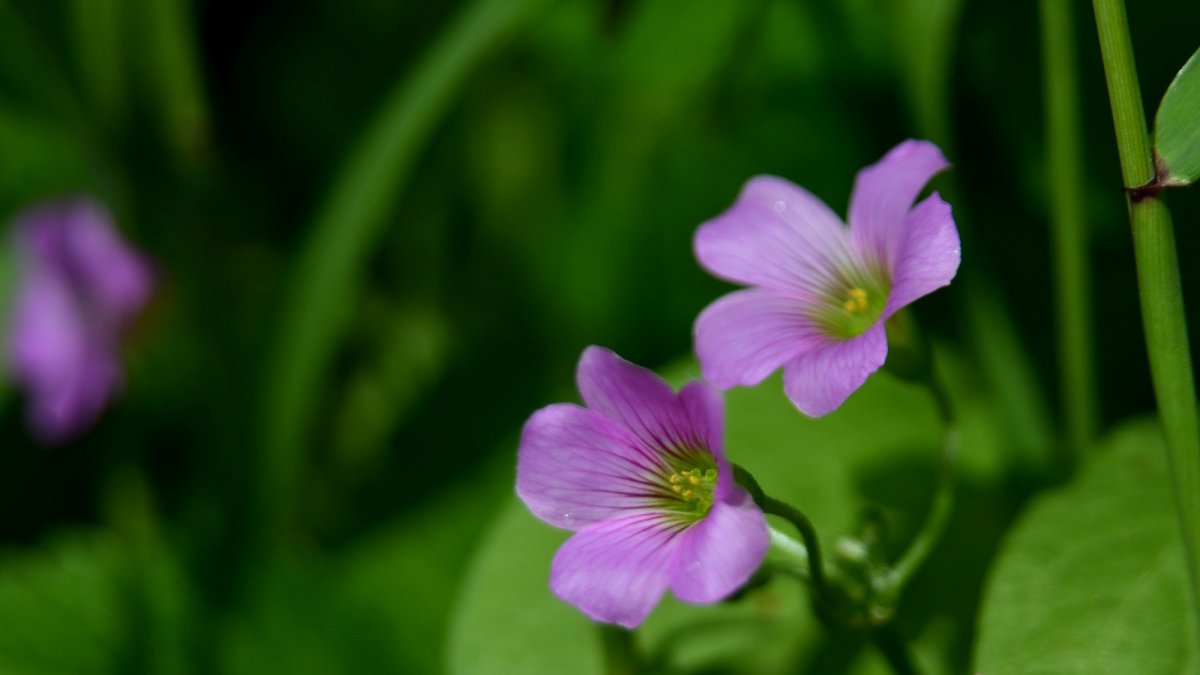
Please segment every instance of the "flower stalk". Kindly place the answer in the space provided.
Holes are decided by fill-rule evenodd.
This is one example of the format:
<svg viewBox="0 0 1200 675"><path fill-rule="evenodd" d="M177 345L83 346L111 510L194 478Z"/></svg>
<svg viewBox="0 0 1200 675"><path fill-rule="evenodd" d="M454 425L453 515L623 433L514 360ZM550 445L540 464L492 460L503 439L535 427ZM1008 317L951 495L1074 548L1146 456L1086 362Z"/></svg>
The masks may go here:
<svg viewBox="0 0 1200 675"><path fill-rule="evenodd" d="M1144 329L1153 384L1168 450L1176 504L1184 546L1195 625L1200 627L1200 430L1175 241L1170 214L1158 191L1141 189L1155 182L1156 171L1144 115L1128 24L1123 0L1092 0L1108 86L1132 230Z"/></svg>
<svg viewBox="0 0 1200 675"><path fill-rule="evenodd" d="M943 426L943 442L937 489L929 513L923 526L900 559L893 566L890 581L892 587L897 595L921 568L940 540L950 519L954 505L954 478L960 435L954 410L947 390L930 368L926 373L924 381L936 403Z"/></svg>
<svg viewBox="0 0 1200 675"><path fill-rule="evenodd" d="M825 574L819 538L811 521L805 514L795 507L782 501L766 495L753 475L742 466L734 464L735 481L749 492L754 501L765 514L780 516L793 525L799 533L803 542L809 567L809 577L819 602L828 603L831 597Z"/></svg>

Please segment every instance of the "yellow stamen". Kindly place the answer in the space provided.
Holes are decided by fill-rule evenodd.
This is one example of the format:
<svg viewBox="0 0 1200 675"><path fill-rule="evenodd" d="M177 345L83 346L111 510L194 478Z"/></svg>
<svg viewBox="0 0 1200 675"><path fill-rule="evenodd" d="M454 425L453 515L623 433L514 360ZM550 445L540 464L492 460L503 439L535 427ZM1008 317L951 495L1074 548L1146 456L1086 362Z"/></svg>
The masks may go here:
<svg viewBox="0 0 1200 675"><path fill-rule="evenodd" d="M869 308L869 297L867 292L861 288L855 287L847 290L847 298L842 304L842 308L847 312L853 314L864 314Z"/></svg>

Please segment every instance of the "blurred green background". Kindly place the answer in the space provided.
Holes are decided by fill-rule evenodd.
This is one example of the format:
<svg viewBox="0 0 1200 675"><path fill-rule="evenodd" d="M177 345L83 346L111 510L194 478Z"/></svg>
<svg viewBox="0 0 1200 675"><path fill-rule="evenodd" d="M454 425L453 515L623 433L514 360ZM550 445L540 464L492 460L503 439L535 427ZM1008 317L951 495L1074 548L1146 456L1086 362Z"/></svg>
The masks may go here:
<svg viewBox="0 0 1200 675"><path fill-rule="evenodd" d="M477 545L510 496L518 430L532 410L573 397L573 366L584 345L604 344L634 362L660 367L689 354L691 321L727 287L698 269L690 249L696 225L727 207L748 176L771 172L804 186L844 214L854 173L906 137L931 138L955 166L933 184L952 202L964 239L962 271L953 287L917 304L916 315L978 375L962 388L987 399L1005 468L981 498L991 511L965 587L976 592L994 547L1028 495L1042 486L1059 427L1054 298L1047 209L1056 181L1046 171L1037 3L954 0L483 0L473 2L138 0L0 0L0 222L34 201L87 191L110 205L124 233L152 258L162 277L155 301L128 341L126 390L90 433L65 447L39 448L26 435L20 392L2 392L0 437L0 673L437 673L447 666L447 628ZM1153 409L1111 121L1089 4L1074 1L1100 406L1104 426ZM1196 45L1200 8L1193 0L1134 3L1130 21L1149 111ZM1187 297L1199 299L1200 196L1193 190L1171 194ZM966 671L970 629L947 652L947 671Z"/></svg>

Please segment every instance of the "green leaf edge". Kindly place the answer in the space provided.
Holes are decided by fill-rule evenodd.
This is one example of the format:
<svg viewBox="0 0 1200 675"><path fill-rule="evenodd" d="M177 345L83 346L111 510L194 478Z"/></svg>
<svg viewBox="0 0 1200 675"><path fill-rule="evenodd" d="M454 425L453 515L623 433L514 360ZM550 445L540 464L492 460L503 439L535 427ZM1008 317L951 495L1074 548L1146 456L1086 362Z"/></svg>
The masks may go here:
<svg viewBox="0 0 1200 675"><path fill-rule="evenodd" d="M1200 175L1200 48L1198 48L1178 72L1164 94L1156 113L1155 122L1154 148L1157 161L1166 168L1167 177L1165 184L1174 187L1182 187L1192 184ZM1194 102L1190 110L1194 123L1182 130L1180 134L1185 140L1182 144L1185 148L1190 146L1194 155L1193 168L1191 172L1176 173L1171 161L1167 160L1162 149L1164 113L1173 114L1176 107L1180 108L1178 115L1188 116L1189 110L1188 101ZM1189 83L1194 82L1192 89L1193 96L1189 98L1180 94L1182 85L1185 81ZM1173 140L1172 136L1168 135L1167 140ZM1168 122L1168 131L1172 130Z"/></svg>

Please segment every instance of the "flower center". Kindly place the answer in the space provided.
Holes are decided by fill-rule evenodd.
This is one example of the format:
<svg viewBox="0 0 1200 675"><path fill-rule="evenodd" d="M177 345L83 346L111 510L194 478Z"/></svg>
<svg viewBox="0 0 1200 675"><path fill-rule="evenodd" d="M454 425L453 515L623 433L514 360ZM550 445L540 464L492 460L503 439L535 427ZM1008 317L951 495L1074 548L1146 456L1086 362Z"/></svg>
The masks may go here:
<svg viewBox="0 0 1200 675"><path fill-rule="evenodd" d="M837 285L828 292L824 306L816 311L814 318L817 322L830 336L840 340L850 339L864 333L876 323L882 315L888 298L888 285L865 274L854 274Z"/></svg>
<svg viewBox="0 0 1200 675"><path fill-rule="evenodd" d="M865 290L855 287L848 290L846 299L842 305L843 310L853 315L865 315L870 308L869 295Z"/></svg>
<svg viewBox="0 0 1200 675"><path fill-rule="evenodd" d="M717 472L715 468L709 468L703 471L699 468L693 468L689 470L679 470L670 474L667 478L671 490L681 503L676 509L696 512L701 515L706 514L713 502L713 492L716 484Z"/></svg>

